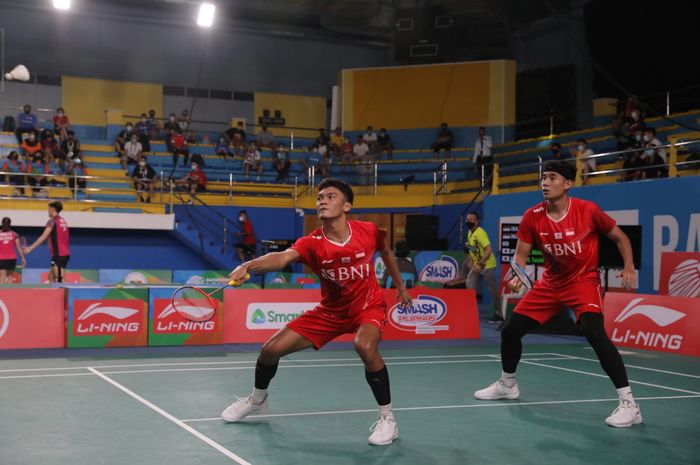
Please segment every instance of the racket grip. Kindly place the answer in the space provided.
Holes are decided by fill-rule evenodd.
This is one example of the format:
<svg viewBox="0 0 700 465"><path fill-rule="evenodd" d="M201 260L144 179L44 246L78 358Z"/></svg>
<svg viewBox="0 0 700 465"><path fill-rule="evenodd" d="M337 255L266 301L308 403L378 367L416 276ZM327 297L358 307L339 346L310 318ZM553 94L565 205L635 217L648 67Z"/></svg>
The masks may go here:
<svg viewBox="0 0 700 465"><path fill-rule="evenodd" d="M230 286L235 286L239 283L235 280L230 280L228 284ZM251 276L249 275L251 274L246 273L245 278L244 276L245 281L249 280Z"/></svg>

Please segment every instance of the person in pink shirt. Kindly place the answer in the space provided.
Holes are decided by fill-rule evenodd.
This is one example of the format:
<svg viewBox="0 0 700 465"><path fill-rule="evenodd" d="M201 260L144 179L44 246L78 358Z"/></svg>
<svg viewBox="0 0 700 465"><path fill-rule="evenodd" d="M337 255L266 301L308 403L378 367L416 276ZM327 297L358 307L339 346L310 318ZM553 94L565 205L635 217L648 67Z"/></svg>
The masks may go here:
<svg viewBox="0 0 700 465"><path fill-rule="evenodd" d="M49 278L51 282L63 282L63 277L65 269L70 258L69 241L69 230L68 225L64 218L59 215L63 208L61 201L51 201L48 206L48 215L50 218L46 225L43 233L32 245L22 250L24 254L29 254L42 243L48 239L50 239L48 243L50 248L51 262L49 273Z"/></svg>
<svg viewBox="0 0 700 465"><path fill-rule="evenodd" d="M11 229L11 219L8 217L3 217L0 228L0 284L7 284L11 283L11 277L16 267L17 257L17 251L19 251L19 255L21 259L22 267L26 266L26 258L20 246L19 236Z"/></svg>

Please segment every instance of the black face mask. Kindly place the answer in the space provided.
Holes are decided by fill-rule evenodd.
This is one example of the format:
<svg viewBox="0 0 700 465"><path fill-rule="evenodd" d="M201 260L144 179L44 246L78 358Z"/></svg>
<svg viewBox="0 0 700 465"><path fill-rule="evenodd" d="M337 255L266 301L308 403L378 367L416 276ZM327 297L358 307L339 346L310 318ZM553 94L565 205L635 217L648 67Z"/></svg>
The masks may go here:
<svg viewBox="0 0 700 465"><path fill-rule="evenodd" d="M556 155L557 154L561 151L558 149L552 149L552 153Z"/></svg>
<svg viewBox="0 0 700 465"><path fill-rule="evenodd" d="M472 222L467 222L465 223L468 229L471 230L475 227L476 223Z"/></svg>

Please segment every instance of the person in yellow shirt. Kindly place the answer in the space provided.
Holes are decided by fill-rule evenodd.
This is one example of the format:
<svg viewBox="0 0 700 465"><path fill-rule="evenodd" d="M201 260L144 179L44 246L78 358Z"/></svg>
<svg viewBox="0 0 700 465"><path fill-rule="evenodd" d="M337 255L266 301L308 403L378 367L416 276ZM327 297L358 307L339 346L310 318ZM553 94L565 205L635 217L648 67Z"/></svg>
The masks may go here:
<svg viewBox="0 0 700 465"><path fill-rule="evenodd" d="M336 127L333 134L331 134L330 139L330 149L334 157L338 158L342 155L343 151L343 147L347 142L347 140L342 133L341 127Z"/></svg>
<svg viewBox="0 0 700 465"><path fill-rule="evenodd" d="M504 321L498 310L497 283L496 278L497 262L490 242L487 234L484 229L479 226L480 222L479 214L470 211L467 216L466 224L468 229L467 236L467 246L472 265L466 280L466 287L469 289L476 289L481 279L485 281L490 295L492 299L493 315L489 320L490 323L494 323Z"/></svg>

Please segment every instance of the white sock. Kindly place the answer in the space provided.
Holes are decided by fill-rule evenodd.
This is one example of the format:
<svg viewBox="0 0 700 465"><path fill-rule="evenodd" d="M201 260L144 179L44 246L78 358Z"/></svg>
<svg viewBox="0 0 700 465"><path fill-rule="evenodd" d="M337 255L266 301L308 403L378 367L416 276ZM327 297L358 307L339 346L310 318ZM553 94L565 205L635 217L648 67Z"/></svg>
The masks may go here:
<svg viewBox="0 0 700 465"><path fill-rule="evenodd" d="M379 409L379 415L382 416L393 416L392 407L392 403L382 406L380 404Z"/></svg>
<svg viewBox="0 0 700 465"><path fill-rule="evenodd" d="M252 396L254 403L259 404L263 402L267 396L267 389L260 389L254 388L252 394Z"/></svg>
<svg viewBox="0 0 700 465"><path fill-rule="evenodd" d="M620 402L627 401L628 401L635 404L630 385L616 390L617 391Z"/></svg>
<svg viewBox="0 0 700 465"><path fill-rule="evenodd" d="M516 384L515 377L515 373L510 373L502 372L502 378L501 378L503 382L506 387L512 387Z"/></svg>

